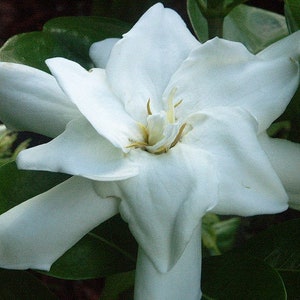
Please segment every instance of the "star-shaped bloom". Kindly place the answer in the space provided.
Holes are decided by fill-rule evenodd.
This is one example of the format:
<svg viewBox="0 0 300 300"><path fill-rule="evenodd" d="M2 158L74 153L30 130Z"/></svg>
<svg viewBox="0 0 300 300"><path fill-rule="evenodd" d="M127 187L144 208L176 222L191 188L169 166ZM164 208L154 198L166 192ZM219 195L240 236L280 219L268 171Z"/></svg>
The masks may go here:
<svg viewBox="0 0 300 300"><path fill-rule="evenodd" d="M32 268L49 270L51 264L90 230L119 212L139 244L136 278L135 299L199 299L201 265L200 238L201 218L208 211L224 214L235 214L245 216L280 212L287 209L289 198L296 207L300 199L300 146L287 141L267 137L266 130L283 112L298 87L299 79L300 32L296 33L272 45L256 55L251 54L242 44L216 38L201 45L192 35L179 16L173 11L158 4L148 10L130 31L120 39L109 39L92 45L90 52L95 68L88 71L76 63L63 58L53 58L46 61L52 75L27 66L10 63L0 63L0 119L13 129L37 132L54 138L50 142L21 152L17 161L19 168L67 173L74 176L58 186L15 207L0 216L0 267L18 269Z"/></svg>

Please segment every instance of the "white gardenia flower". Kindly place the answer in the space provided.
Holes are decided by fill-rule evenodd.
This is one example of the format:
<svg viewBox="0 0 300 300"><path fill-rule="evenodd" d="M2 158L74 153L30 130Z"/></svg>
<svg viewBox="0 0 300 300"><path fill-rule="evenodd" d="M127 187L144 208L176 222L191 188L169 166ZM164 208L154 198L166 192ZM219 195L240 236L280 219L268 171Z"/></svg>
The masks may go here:
<svg viewBox="0 0 300 300"><path fill-rule="evenodd" d="M15 269L31 268L48 270L53 262L93 228L119 212L130 228L139 245L135 293L135 299L199 299L201 294L200 285L201 262L200 243L201 218L208 211L246 216L281 212L287 209L289 198L295 207L300 203L300 146L287 141L268 138L265 130L283 113L299 84L300 31L274 44L256 55L251 54L242 44L216 38L201 45L192 35L179 16L173 11L158 4L148 10L130 31L120 39L109 39L92 45L90 55L96 67L88 72L76 63L63 58L53 58L46 61L52 75L27 66L10 63L0 63L0 119L10 128L37 132L55 138L48 143L21 152L17 161L19 168L69 173L74 176L56 187L13 208L0 216L0 267Z"/></svg>

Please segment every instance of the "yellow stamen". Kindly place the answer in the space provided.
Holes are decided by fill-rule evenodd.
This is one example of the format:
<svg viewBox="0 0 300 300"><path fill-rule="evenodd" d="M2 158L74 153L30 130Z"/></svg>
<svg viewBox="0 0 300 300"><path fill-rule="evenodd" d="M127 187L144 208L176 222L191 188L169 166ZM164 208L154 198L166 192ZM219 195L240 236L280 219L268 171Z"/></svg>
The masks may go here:
<svg viewBox="0 0 300 300"><path fill-rule="evenodd" d="M125 147L128 148L145 148L147 145L147 143L143 142L133 142L129 145Z"/></svg>
<svg viewBox="0 0 300 300"><path fill-rule="evenodd" d="M147 102L147 111L148 115L152 115L152 113L150 105L150 97Z"/></svg>
<svg viewBox="0 0 300 300"><path fill-rule="evenodd" d="M175 114L173 102L175 95L177 91L177 88L174 87L170 92L168 99L168 103L167 118L169 123L174 123L175 121Z"/></svg>
<svg viewBox="0 0 300 300"><path fill-rule="evenodd" d="M143 123L137 122L138 127L140 128L143 136L144 141L148 142L149 133L147 127L142 124Z"/></svg>
<svg viewBox="0 0 300 300"><path fill-rule="evenodd" d="M174 106L174 108L178 107L183 101L183 99L179 100Z"/></svg>
<svg viewBox="0 0 300 300"><path fill-rule="evenodd" d="M184 123L180 128L177 135L176 136L170 147L171 148L175 146L179 141L181 137L183 132L186 125L186 123Z"/></svg>

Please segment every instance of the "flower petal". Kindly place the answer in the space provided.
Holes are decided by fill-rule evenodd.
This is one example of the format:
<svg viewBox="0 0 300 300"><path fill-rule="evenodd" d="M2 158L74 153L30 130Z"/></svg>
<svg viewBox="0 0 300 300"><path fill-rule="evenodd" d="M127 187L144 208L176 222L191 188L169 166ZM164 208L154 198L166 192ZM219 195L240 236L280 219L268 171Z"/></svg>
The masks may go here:
<svg viewBox="0 0 300 300"><path fill-rule="evenodd" d="M259 143L256 134L257 128L257 124L253 117L246 111L240 108L228 107L220 107L205 110L192 116L188 121L193 128L182 140L183 143L196 143L198 147L212 154L219 172L219 184L218 203L211 211L220 214L234 214L244 216L281 212L288 208L287 202L288 198L284 189L268 158Z"/></svg>
<svg viewBox="0 0 300 300"><path fill-rule="evenodd" d="M0 95L0 119L10 128L14 130L31 131L51 137L55 137L62 132L69 121L81 115L75 106L63 93L52 76L40 70L20 64L0 62L0 80L1 84Z"/></svg>
<svg viewBox="0 0 300 300"><path fill-rule="evenodd" d="M193 233L191 240L184 251L183 254L172 270L166 273L161 273L155 269L152 263L140 247L139 251L137 263L135 286L135 291L134 300L141 300L166 299L179 300L186 299L193 300L197 300L201 299L201 292L200 288L201 276L201 227L197 226Z"/></svg>
<svg viewBox="0 0 300 300"><path fill-rule="evenodd" d="M123 219L129 223L129 227L142 249L150 259L158 271L166 272L172 268L180 257L191 238L193 231L198 225L204 213L214 205L217 198L217 176L214 164L209 154L191 146L179 143L165 154L156 155L140 150L132 150L129 154L130 158L138 164L140 168L138 176L122 181L111 183L97 183L99 194L103 197L112 195L121 199L120 211Z"/></svg>
<svg viewBox="0 0 300 300"><path fill-rule="evenodd" d="M57 80L61 87L97 131L117 147L121 148L125 152L129 151L127 147L131 139L136 140L142 140L142 136L139 128L137 124L125 111L123 106L113 94L106 80L106 75L104 69L93 69L89 72L84 69L78 64L63 58L53 58L46 61L49 68Z"/></svg>
<svg viewBox="0 0 300 300"><path fill-rule="evenodd" d="M262 51L257 54L258 57L266 59L275 59L283 56L292 58L295 60L299 60L300 58L300 31L298 31L274 43Z"/></svg>
<svg viewBox="0 0 300 300"><path fill-rule="evenodd" d="M93 43L89 50L89 55L92 60L97 68L105 68L107 63L113 47L120 39L116 38L109 38L99 42Z"/></svg>
<svg viewBox="0 0 300 300"><path fill-rule="evenodd" d="M60 172L77 175L95 180L100 180L104 181L125 179L134 176L138 174L138 169L129 160L124 158L123 152L118 148L116 148L104 138L100 136L90 124L86 120L82 118L69 123L65 132L48 143L25 150L20 153L17 159L18 167L22 169L41 170L45 170L55 172Z"/></svg>
<svg viewBox="0 0 300 300"><path fill-rule="evenodd" d="M94 191L92 181L78 177L73 177L45 193L32 198L13 208L0 216L0 267L14 269L23 269L32 268L36 269L49 270L52 263L62 255L87 233L101 223L118 213L118 201L114 199L101 199Z"/></svg>
<svg viewBox="0 0 300 300"><path fill-rule="evenodd" d="M273 121L282 114L297 88L299 81L299 75L298 64L288 56L283 56L276 59L263 59L251 54L242 44L215 38L193 51L189 57L182 65L174 75L170 82L169 86L166 90L164 97L165 100L175 86L178 90L176 97L183 100L182 104L177 108L177 115L183 118L192 113L208 107L223 106L239 106L247 110L257 119L260 132L268 128Z"/></svg>
<svg viewBox="0 0 300 300"><path fill-rule="evenodd" d="M134 26L115 46L112 50L107 66L108 79L116 94L121 99L123 99L127 110L131 115L141 122L146 118L147 114L146 105L149 98L151 99L151 105L154 113L161 110L161 97L163 92L166 87L171 76L176 70L192 49L201 44L192 36L180 16L170 9L166 9L160 4L156 4L149 9Z"/></svg>
<svg viewBox="0 0 300 300"><path fill-rule="evenodd" d="M266 153L270 160L274 169L281 180L289 196L289 200L290 206L296 209L300 210L300 144L293 143L289 141L285 140L272 138L268 137L266 133L260 134L259 140L260 144Z"/></svg>

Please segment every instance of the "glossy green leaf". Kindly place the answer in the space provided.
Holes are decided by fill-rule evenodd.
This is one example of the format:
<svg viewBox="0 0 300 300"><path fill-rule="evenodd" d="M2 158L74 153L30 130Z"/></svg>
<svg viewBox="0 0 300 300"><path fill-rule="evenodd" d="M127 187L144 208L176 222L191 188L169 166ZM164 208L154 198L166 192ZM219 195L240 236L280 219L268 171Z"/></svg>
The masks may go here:
<svg viewBox="0 0 300 300"><path fill-rule="evenodd" d="M64 57L80 63L84 68L90 69L93 65L88 55L88 49L92 43L98 41L111 37L120 37L131 28L128 24L117 20L100 17L63 17L48 21L41 32L35 32L20 34L9 39L0 50L0 61L14 62L31 66L45 71L49 71L44 62L47 58L56 57Z"/></svg>
<svg viewBox="0 0 300 300"><path fill-rule="evenodd" d="M89 49L92 43L113 37L121 37L125 33L130 30L131 26L127 23L122 22L118 20L100 17L63 17L50 20L44 25L43 30L44 32L49 34L57 39L58 43L64 45L72 55L74 61L76 61L88 69L93 66L89 57Z"/></svg>
<svg viewBox="0 0 300 300"><path fill-rule="evenodd" d="M74 280L87 279L102 277L122 272L133 270L135 266L137 249L137 245L133 237L129 231L126 223L118 216L113 218L102 224L88 234L73 247L67 251L64 255L53 264L49 272L45 272L46 275L64 279L70 279Z"/></svg>
<svg viewBox="0 0 300 300"><path fill-rule="evenodd" d="M208 40L208 26L206 18L203 15L201 11L198 3L197 0L187 0L187 9L188 15L194 31L196 35L200 42L204 42Z"/></svg>
<svg viewBox="0 0 300 300"><path fill-rule="evenodd" d="M226 254L226 255L210 257L211 258L204 259L202 270L202 283L203 299L236 299L251 300L255 299L274 300L285 300L287 299L284 285L280 276L276 271L263 261L250 256L234 254Z"/></svg>
<svg viewBox="0 0 300 300"><path fill-rule="evenodd" d="M35 299L52 300L59 299L51 293L46 286L45 286L35 277L29 273L24 271L16 271L6 270L0 269L0 300L31 300Z"/></svg>
<svg viewBox="0 0 300 300"><path fill-rule="evenodd" d="M71 55L63 45L57 42L55 38L52 36L43 32L31 32L14 36L7 41L0 50L0 61L10 62L24 64L44 71L48 71L48 69L44 62L47 58L59 56L70 57Z"/></svg>
<svg viewBox="0 0 300 300"><path fill-rule="evenodd" d="M224 38L234 41L242 42L251 52L256 53L263 49L270 44L284 37L288 34L288 31L284 17L278 14L261 9L244 5L239 5L231 11L227 17L225 17L224 26ZM188 0L187 4L188 12L194 31L201 42L205 42L208 38L208 30L207 21L201 13L199 8L197 5L197 0Z"/></svg>
<svg viewBox="0 0 300 300"><path fill-rule="evenodd" d="M285 0L285 4L284 8L285 10L285 14L287 22L290 32L294 32L300 29L300 1L298 0Z"/></svg>
<svg viewBox="0 0 300 300"><path fill-rule="evenodd" d="M18 170L15 162L11 162L0 167L0 214L15 206L36 195L46 191L58 184L70 177L64 174L48 172L38 171L30 171Z"/></svg>

